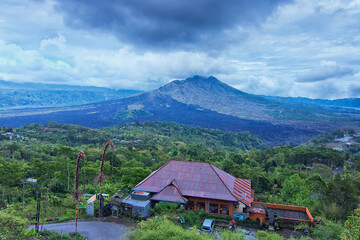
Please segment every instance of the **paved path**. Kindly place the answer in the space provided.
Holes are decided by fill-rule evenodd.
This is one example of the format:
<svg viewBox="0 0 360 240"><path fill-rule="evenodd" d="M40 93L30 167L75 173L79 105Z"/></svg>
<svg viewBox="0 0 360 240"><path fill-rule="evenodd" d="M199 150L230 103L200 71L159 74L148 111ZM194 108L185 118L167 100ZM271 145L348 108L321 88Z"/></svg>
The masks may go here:
<svg viewBox="0 0 360 240"><path fill-rule="evenodd" d="M127 232L128 228L124 225L106 222L92 221L86 222L78 222L78 233L79 233L85 236L90 240L120 240L123 235ZM66 233L75 232L75 222L67 222L65 223L47 224L43 226L44 229L49 230L56 230L60 232ZM39 228L41 229L41 225Z"/></svg>

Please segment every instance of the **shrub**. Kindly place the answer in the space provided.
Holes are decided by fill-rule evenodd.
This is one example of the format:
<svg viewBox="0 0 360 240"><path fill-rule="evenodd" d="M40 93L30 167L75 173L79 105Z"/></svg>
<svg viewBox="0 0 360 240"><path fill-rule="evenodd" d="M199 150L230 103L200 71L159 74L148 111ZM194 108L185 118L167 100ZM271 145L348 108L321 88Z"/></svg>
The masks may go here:
<svg viewBox="0 0 360 240"><path fill-rule="evenodd" d="M338 239L342 231L342 227L341 223L340 223L323 218L319 218L325 223L323 224L318 224L315 229L314 229L312 234L314 239L317 240L321 240Z"/></svg>
<svg viewBox="0 0 360 240"><path fill-rule="evenodd" d="M342 240L355 240L360 238L360 208L356 209L353 215L349 216L344 225L344 228L341 237Z"/></svg>
<svg viewBox="0 0 360 240"><path fill-rule="evenodd" d="M271 233L264 231L257 231L256 234L256 239L261 240L283 240L285 239L281 236L275 233Z"/></svg>
<svg viewBox="0 0 360 240"><path fill-rule="evenodd" d="M0 211L0 227L1 225L0 232L0 239L15 240L20 239L18 240L26 239L27 233L28 232L26 228L28 224L28 220L24 219L20 217L17 217L11 214L7 213L3 211Z"/></svg>
<svg viewBox="0 0 360 240"><path fill-rule="evenodd" d="M158 204L157 202L152 210L154 214L159 215L167 214L170 215L175 215L175 214L183 209L183 206L178 203L164 202L159 202Z"/></svg>
<svg viewBox="0 0 360 240"><path fill-rule="evenodd" d="M220 232L221 240L245 240L246 238L245 234L244 233L234 232L233 232L228 229L226 229Z"/></svg>
<svg viewBox="0 0 360 240"><path fill-rule="evenodd" d="M86 239L85 237L78 233L74 234L61 234L59 233L55 230L51 230L49 231L45 230L41 232L40 231L39 238L37 239L42 240L42 239L47 240L56 240L60 239L67 240L82 240Z"/></svg>
<svg viewBox="0 0 360 240"><path fill-rule="evenodd" d="M186 210L182 215L182 217L184 217L186 225L193 226L197 224L202 221L205 217L206 216L204 210L200 210L196 211L197 212L190 210Z"/></svg>
<svg viewBox="0 0 360 240"><path fill-rule="evenodd" d="M150 218L145 221L141 222L138 227L131 232L127 236L129 240L146 240L150 239L163 240L205 240L212 239L212 236L201 235L195 230L190 230L184 229L180 226L175 224L167 219L160 220L155 218Z"/></svg>

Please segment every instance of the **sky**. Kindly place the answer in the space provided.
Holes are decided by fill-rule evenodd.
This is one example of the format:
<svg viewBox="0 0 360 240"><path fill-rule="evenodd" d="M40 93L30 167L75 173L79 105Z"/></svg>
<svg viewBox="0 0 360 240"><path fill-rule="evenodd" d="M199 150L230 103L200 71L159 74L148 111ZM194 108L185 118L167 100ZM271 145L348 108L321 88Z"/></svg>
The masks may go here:
<svg viewBox="0 0 360 240"><path fill-rule="evenodd" d="M336 99L360 96L360 0L210 0L108 0L104 1L92 0L0 0L0 79L17 82L34 82L107 87L117 89L153 90L173 80L185 79L194 75L213 76L238 89L249 93L262 95Z"/></svg>

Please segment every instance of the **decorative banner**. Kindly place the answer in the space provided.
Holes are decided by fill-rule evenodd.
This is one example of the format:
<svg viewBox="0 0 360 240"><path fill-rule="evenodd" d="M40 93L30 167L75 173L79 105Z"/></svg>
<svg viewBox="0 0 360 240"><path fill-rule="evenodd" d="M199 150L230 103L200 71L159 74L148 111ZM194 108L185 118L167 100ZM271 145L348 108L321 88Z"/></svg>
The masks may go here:
<svg viewBox="0 0 360 240"><path fill-rule="evenodd" d="M87 200L87 204L89 204L95 201L96 201L96 195L95 193L92 197Z"/></svg>

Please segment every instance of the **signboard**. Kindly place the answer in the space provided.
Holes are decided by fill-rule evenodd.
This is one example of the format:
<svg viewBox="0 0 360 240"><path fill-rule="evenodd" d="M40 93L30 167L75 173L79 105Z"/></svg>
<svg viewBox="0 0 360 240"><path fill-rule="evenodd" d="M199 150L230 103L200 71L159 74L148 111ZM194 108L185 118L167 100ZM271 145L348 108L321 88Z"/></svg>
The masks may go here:
<svg viewBox="0 0 360 240"><path fill-rule="evenodd" d="M86 209L86 214L90 216L94 216L94 204L93 203L89 203L88 205L87 203L87 209L86 207L87 211Z"/></svg>
<svg viewBox="0 0 360 240"><path fill-rule="evenodd" d="M242 221L247 219L245 218L247 217L246 214L234 214L233 217L233 219Z"/></svg>
<svg viewBox="0 0 360 240"><path fill-rule="evenodd" d="M95 194L87 200L87 204L89 204L97 200L96 198L96 194Z"/></svg>
<svg viewBox="0 0 360 240"><path fill-rule="evenodd" d="M77 205L77 208L80 209L85 209L87 207L84 205Z"/></svg>

